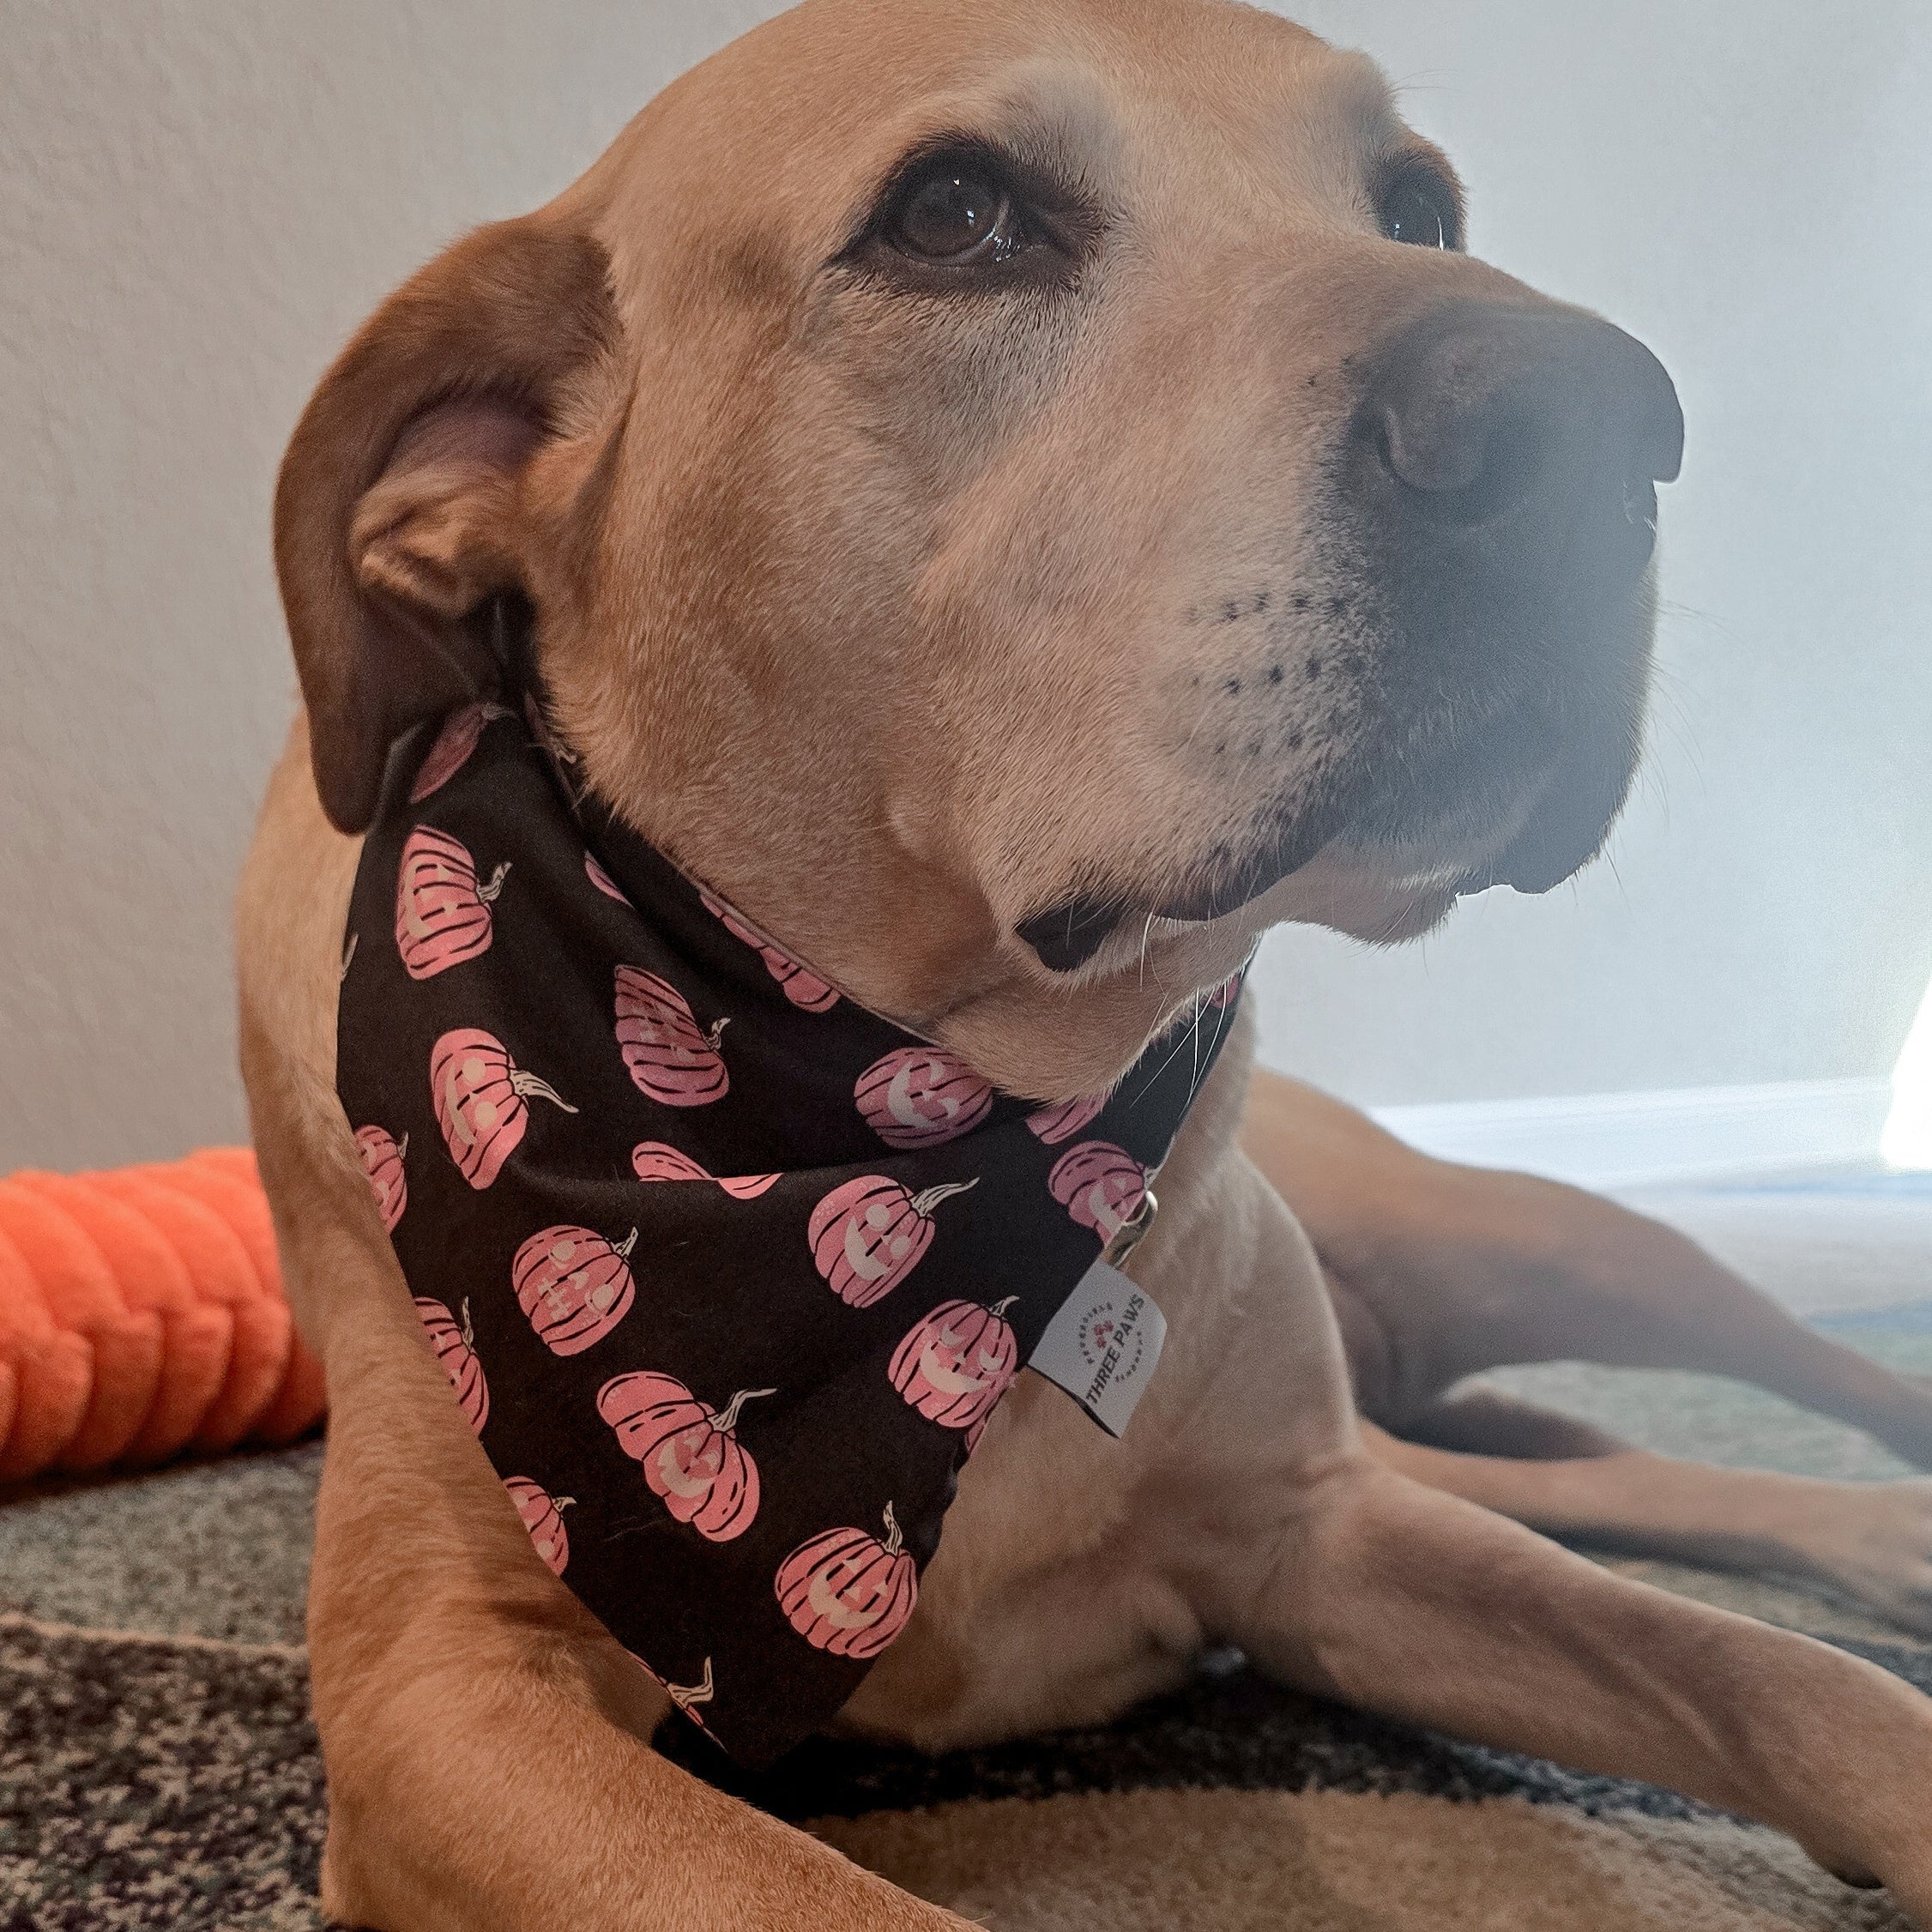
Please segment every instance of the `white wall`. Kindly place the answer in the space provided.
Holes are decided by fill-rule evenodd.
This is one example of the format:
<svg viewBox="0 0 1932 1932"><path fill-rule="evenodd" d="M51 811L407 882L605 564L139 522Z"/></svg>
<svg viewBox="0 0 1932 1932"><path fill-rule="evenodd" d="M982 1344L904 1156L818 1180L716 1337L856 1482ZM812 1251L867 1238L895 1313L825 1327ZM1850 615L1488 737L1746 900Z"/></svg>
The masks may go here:
<svg viewBox="0 0 1932 1932"><path fill-rule="evenodd" d="M294 683L271 573L268 504L282 444L316 378L344 338L392 286L466 227L535 205L587 166L633 110L677 72L776 6L601 0L328 0L318 5L152 0L132 5L0 0L0 1168L150 1158L245 1132L233 1053L227 908L263 782L292 711Z"/></svg>
<svg viewBox="0 0 1932 1932"><path fill-rule="evenodd" d="M1277 939L1263 974L1270 1054L1374 1102L1868 1074L1889 1064L1932 963L1932 675L1924 650L1925 453L1932 445L1926 219L1932 184L1918 111L1932 77L1932 31L1917 0L1864 0L1854 17L1792 0L1613 0L1589 10L1533 0L1307 0L1287 9L1382 57L1472 179L1480 247L1558 292L1601 305L1655 342L1681 378L1692 420L1690 470L1669 504L1664 720L1652 772L1609 868L1544 902L1482 901L1422 951L1375 957L1308 934ZM245 9L223 0L150 0L137 9L0 0L0 1167L131 1160L240 1132L230 1013L226 901L293 689L268 561L267 498L282 439L329 354L386 289L462 227L534 204L578 171L656 85L772 7L716 0L356 0Z"/></svg>
<svg viewBox="0 0 1932 1932"><path fill-rule="evenodd" d="M1307 932L1277 935L1262 972L1267 1054L1371 1102L1406 1102L1883 1075L1892 1066L1932 969L1932 13L1921 0L1863 0L1849 9L1805 0L1303 0L1283 9L1381 58L1421 125L1446 141L1472 186L1476 249L1552 292L1600 308L1651 343L1678 377L1690 425L1685 479L1664 497L1663 681L1650 765L1611 860L1543 901L1498 893L1467 905L1424 947L1378 956Z"/></svg>

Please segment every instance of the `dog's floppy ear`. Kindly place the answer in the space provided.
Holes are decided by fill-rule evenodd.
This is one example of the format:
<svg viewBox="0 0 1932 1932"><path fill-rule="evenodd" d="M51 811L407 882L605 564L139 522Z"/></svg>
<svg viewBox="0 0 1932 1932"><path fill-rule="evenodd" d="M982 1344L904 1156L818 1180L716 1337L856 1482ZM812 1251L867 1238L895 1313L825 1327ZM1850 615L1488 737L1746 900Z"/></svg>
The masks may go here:
<svg viewBox="0 0 1932 1932"><path fill-rule="evenodd" d="M605 253L595 240L539 214L481 228L461 240L404 285L353 338L321 383L298 426L281 466L274 512L277 572L309 721L315 779L325 812L341 830L363 830L372 818L389 746L410 726L491 687L495 670L480 614L492 598L524 587L521 487L531 463L556 430L568 393L618 335Z"/></svg>

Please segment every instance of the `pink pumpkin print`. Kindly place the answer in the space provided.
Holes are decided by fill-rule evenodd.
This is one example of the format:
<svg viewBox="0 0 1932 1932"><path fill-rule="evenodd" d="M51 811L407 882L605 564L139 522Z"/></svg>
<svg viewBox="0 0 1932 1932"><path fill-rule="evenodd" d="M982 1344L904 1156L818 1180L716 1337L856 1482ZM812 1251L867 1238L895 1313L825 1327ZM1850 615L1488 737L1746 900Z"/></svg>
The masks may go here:
<svg viewBox="0 0 1932 1932"><path fill-rule="evenodd" d="M842 1184L819 1200L809 1221L807 1236L819 1274L848 1306L863 1309L880 1301L909 1275L930 1247L935 1231L931 1212L942 1201L970 1190L978 1181L939 1185L914 1195L899 1182L882 1175L865 1175Z"/></svg>
<svg viewBox="0 0 1932 1932"><path fill-rule="evenodd" d="M663 1143L645 1142L638 1144L632 1151L632 1168L638 1180L648 1182L667 1181L708 1181L712 1179L708 1171L689 1156Z"/></svg>
<svg viewBox="0 0 1932 1932"><path fill-rule="evenodd" d="M586 874L594 886L610 898L628 908L631 903L626 895L594 855L586 852L584 862Z"/></svg>
<svg viewBox="0 0 1932 1932"><path fill-rule="evenodd" d="M583 1353L614 1329L633 1304L636 1283L627 1261L638 1235L635 1228L622 1243L614 1245L589 1229L569 1224L548 1228L528 1238L518 1249L511 1273L518 1302L538 1337L554 1355L566 1357Z"/></svg>
<svg viewBox="0 0 1932 1932"><path fill-rule="evenodd" d="M1103 1141L1083 1142L1060 1158L1049 1174L1049 1190L1078 1223L1098 1232L1103 1242L1111 1241L1140 1211L1146 1197L1145 1171L1122 1149Z"/></svg>
<svg viewBox="0 0 1932 1932"><path fill-rule="evenodd" d="M1225 1010L1233 1006L1240 996L1244 981L1244 972L1237 971L1207 996L1206 1004L1215 1008Z"/></svg>
<svg viewBox="0 0 1932 1932"><path fill-rule="evenodd" d="M715 1694L712 1660L709 1657L705 1659L699 1683L692 1686L679 1686L670 1683L640 1656L633 1651L626 1653L664 1690L679 1710L701 1729L706 1728L701 1711L697 1707L714 1700Z"/></svg>
<svg viewBox="0 0 1932 1932"><path fill-rule="evenodd" d="M467 764L489 721L510 715L503 707L480 702L461 709L449 715L417 773L409 794L410 803L420 803L441 788Z"/></svg>
<svg viewBox="0 0 1932 1932"><path fill-rule="evenodd" d="M1028 1116L1027 1126L1047 1145L1057 1145L1069 1139L1090 1124L1105 1108L1107 1095L1078 1097L1059 1104L1044 1107Z"/></svg>
<svg viewBox="0 0 1932 1932"><path fill-rule="evenodd" d="M633 1170L641 1181L662 1181L714 1180L729 1195L742 1200L756 1199L781 1178L777 1174L716 1178L688 1156L665 1144L644 1141L632 1150Z"/></svg>
<svg viewBox="0 0 1932 1932"><path fill-rule="evenodd" d="M527 1477L512 1477L504 1482L537 1555L558 1578L563 1575L569 1561L569 1542L561 1512L575 1504L573 1497L552 1498L541 1486Z"/></svg>
<svg viewBox="0 0 1932 1932"><path fill-rule="evenodd" d="M728 907L707 893L700 893L703 904L739 939L758 952L766 968L792 1004L808 1012L824 1013L837 1005L839 995L831 987Z"/></svg>
<svg viewBox="0 0 1932 1932"><path fill-rule="evenodd" d="M480 1361L475 1354L468 1300L462 1303L460 1329L445 1305L431 1298L415 1297L413 1303L438 1362L456 1396L459 1405L474 1431L480 1433L489 1413L488 1386Z"/></svg>
<svg viewBox="0 0 1932 1932"><path fill-rule="evenodd" d="M861 1075L854 1090L857 1107L869 1126L889 1145L897 1149L915 1149L939 1144L968 1132L985 1117L993 1102L993 1087L957 1056L941 1048L915 1047L899 1049L881 1058Z"/></svg>
<svg viewBox="0 0 1932 1932"><path fill-rule="evenodd" d="M361 1165L377 1204L385 1233L393 1232L406 1209L408 1198L407 1180L403 1164L408 1145L407 1134L399 1144L383 1126L370 1125L357 1131L355 1142Z"/></svg>
<svg viewBox="0 0 1932 1932"><path fill-rule="evenodd" d="M868 1659L881 1653L903 1629L917 1603L917 1567L904 1549L891 1503L883 1512L887 1534L884 1543L856 1527L828 1531L801 1543L780 1566L774 1580L778 1603L794 1630L816 1647L837 1656Z"/></svg>
<svg viewBox="0 0 1932 1932"><path fill-rule="evenodd" d="M908 1332L891 1358L888 1373L895 1388L924 1418L950 1428L971 1429L984 1421L1012 1381L1019 1367L1017 1337L1003 1316L1013 1296L991 1307L964 1300L944 1303Z"/></svg>
<svg viewBox="0 0 1932 1932"><path fill-rule="evenodd" d="M661 978L625 964L616 968L616 1034L625 1065L636 1086L649 1096L672 1107L696 1107L718 1101L729 1090L728 1072L717 1045L728 1020L719 1018L708 1035L701 1030L684 997Z"/></svg>
<svg viewBox="0 0 1932 1932"><path fill-rule="evenodd" d="M465 1028L445 1032L433 1047L430 1072L433 1109L450 1156L470 1186L479 1191L489 1187L522 1137L528 1124L527 1097L540 1096L570 1114L578 1111L540 1078L516 1067L504 1046L486 1030Z"/></svg>
<svg viewBox="0 0 1932 1932"><path fill-rule="evenodd" d="M671 1515L712 1542L731 1541L748 1530L757 1513L760 1491L757 1465L734 1433L745 1403L776 1393L772 1389L740 1391L721 1413L697 1399L685 1386L668 1375L642 1371L613 1379L598 1394L599 1414L616 1432L620 1447L641 1464L647 1484L665 1503Z"/></svg>
<svg viewBox="0 0 1932 1932"><path fill-rule="evenodd" d="M395 932L400 955L412 979L423 981L488 951L493 936L490 907L500 892L510 866L499 865L487 883L480 884L474 859L462 842L434 829L418 825L405 843L398 878Z"/></svg>
<svg viewBox="0 0 1932 1932"><path fill-rule="evenodd" d="M796 1007L816 1015L828 1011L838 1003L839 995L835 989L797 961L772 945L761 949L767 969L780 985L787 999Z"/></svg>

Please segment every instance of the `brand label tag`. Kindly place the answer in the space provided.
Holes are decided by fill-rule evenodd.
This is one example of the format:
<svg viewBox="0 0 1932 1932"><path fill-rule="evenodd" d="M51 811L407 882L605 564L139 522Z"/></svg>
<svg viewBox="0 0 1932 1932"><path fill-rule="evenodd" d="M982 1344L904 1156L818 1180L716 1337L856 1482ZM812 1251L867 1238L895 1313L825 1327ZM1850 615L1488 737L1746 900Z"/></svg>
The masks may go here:
<svg viewBox="0 0 1932 1932"><path fill-rule="evenodd" d="M1164 1316L1149 1295L1103 1259L1096 1262L1048 1326L1027 1365L1064 1390L1103 1428L1116 1438L1122 1435L1161 1356L1167 1328Z"/></svg>

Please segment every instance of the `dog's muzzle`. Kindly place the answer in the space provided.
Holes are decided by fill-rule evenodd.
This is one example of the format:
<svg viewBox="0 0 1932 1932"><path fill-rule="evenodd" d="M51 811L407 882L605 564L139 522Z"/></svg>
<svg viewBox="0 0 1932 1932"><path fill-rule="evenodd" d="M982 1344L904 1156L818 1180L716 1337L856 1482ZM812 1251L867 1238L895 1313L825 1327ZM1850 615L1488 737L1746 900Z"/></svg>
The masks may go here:
<svg viewBox="0 0 1932 1932"><path fill-rule="evenodd" d="M1375 685L1382 716L1363 739L1346 820L1353 842L1414 843L1437 830L1468 840L1488 821L1507 840L1470 871L1465 890L1503 883L1531 893L1549 891L1595 857L1622 806L1640 749L1651 641L1648 578L1657 542L1657 486L1680 474L1685 426L1675 386L1655 355L1629 335L1596 317L1553 305L1457 301L1401 329L1371 360L1340 467L1342 517L1375 576L1386 640Z"/></svg>
<svg viewBox="0 0 1932 1932"><path fill-rule="evenodd" d="M1552 304L1455 299L1404 325L1362 360L1355 409L1334 458L1325 500L1331 573L1352 573L1380 637L1367 718L1352 751L1317 797L1302 800L1217 871L1148 904L1128 895L1090 895L1060 904L1020 925L1018 933L1052 970L1075 970L1132 914L1201 922L1235 913L1337 839L1360 849L1451 847L1474 851L1461 891L1505 883L1531 893L1549 891L1595 856L1622 806L1637 758L1648 675L1650 613L1645 586L1656 545L1658 486L1680 474L1685 426L1673 382L1651 351L1609 323Z"/></svg>

